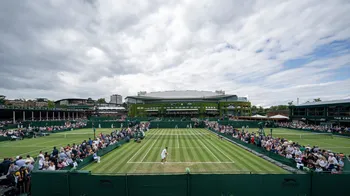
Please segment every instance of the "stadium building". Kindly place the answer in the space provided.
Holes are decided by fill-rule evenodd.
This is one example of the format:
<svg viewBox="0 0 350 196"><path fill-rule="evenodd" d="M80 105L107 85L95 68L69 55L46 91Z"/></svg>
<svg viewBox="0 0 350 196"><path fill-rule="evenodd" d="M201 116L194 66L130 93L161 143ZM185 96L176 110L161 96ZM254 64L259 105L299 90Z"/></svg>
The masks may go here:
<svg viewBox="0 0 350 196"><path fill-rule="evenodd" d="M62 108L79 109L87 109L85 110L93 109L95 105L95 101L90 98L86 99L78 98L65 98L67 99L63 99L55 101L55 107L58 108Z"/></svg>
<svg viewBox="0 0 350 196"><path fill-rule="evenodd" d="M239 97L236 95L227 94L223 91L214 91L216 92L206 91L187 90L185 91L173 91L151 92L150 93L144 92L139 92L137 96L126 96L126 102L128 105L128 114L132 117L148 117L152 116L165 117L165 116L172 117L205 117L228 116L247 116L251 115L251 104L246 97Z"/></svg>
<svg viewBox="0 0 350 196"><path fill-rule="evenodd" d="M290 116L289 114L291 120L297 120L306 122L307 124L311 123L312 124L321 124L319 125L326 124L350 126L350 99L344 99L342 100L325 101L317 102L311 102L302 104L295 106L290 106Z"/></svg>

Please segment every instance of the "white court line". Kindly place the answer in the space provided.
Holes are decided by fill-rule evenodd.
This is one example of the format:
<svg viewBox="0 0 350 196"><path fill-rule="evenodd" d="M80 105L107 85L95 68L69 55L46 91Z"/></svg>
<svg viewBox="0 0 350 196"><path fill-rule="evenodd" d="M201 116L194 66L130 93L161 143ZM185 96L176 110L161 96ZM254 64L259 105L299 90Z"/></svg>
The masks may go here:
<svg viewBox="0 0 350 196"><path fill-rule="evenodd" d="M231 158L226 155L226 153L225 153L220 149L216 147L216 145L211 142L210 142L214 148L220 152L233 163L234 163L234 162ZM205 139L209 142L206 138L202 138Z"/></svg>
<svg viewBox="0 0 350 196"><path fill-rule="evenodd" d="M144 156L141 160L142 163L143 161L154 145L158 140L160 136L158 136L154 143L153 143Z"/></svg>
<svg viewBox="0 0 350 196"><path fill-rule="evenodd" d="M141 149L145 148L146 144L146 141L143 146L140 148L139 149L127 162L128 163L139 153ZM158 128L157 131L158 132L160 132ZM150 141L150 140L151 139L147 140ZM149 134L148 133L148 135L149 135Z"/></svg>
<svg viewBox="0 0 350 196"><path fill-rule="evenodd" d="M164 164L223 164L232 163L234 162L167 162ZM160 164L162 162L126 162L129 163L134 163L141 164L139 163L150 164L156 164L156 163Z"/></svg>
<svg viewBox="0 0 350 196"><path fill-rule="evenodd" d="M209 148L204 144L198 136L195 136L198 138L199 142L201 142L210 153L220 162L221 162Z"/></svg>

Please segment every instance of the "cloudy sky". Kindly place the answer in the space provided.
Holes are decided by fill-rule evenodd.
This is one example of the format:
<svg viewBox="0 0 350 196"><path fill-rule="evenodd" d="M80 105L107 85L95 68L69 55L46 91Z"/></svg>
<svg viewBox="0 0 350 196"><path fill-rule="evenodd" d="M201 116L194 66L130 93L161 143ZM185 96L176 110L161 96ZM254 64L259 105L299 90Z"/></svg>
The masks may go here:
<svg viewBox="0 0 350 196"><path fill-rule="evenodd" d="M109 100L109 94L134 95L139 91L190 90L222 90L240 96L246 96L256 105L267 106L287 103L299 97L301 102L317 98L324 100L338 99L350 97L350 0L267 0L263 1L245 0L184 0L156 0L152 1L140 0L38 0L32 1L12 0L0 1L0 93L10 98L27 98L46 97L54 100L68 97L91 98L105 97Z"/></svg>

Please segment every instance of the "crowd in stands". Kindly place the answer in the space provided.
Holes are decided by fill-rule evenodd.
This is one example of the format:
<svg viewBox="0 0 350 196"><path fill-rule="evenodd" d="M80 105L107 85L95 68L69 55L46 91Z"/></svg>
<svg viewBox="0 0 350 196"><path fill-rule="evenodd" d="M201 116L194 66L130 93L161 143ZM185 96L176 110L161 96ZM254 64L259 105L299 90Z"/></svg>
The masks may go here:
<svg viewBox="0 0 350 196"><path fill-rule="evenodd" d="M306 171L322 172L326 172L334 174L342 172L344 165L344 161L345 155L342 153L335 153L325 149L321 149L317 146L308 146L301 145L296 142L290 141L284 138L280 138L276 137L266 136L257 132L248 132L244 127L240 130L236 129L231 126L220 125L216 122L208 123L207 121L206 126L216 131L233 137L246 143L255 145L264 149L271 152L275 153L288 159L293 159L297 168Z"/></svg>
<svg viewBox="0 0 350 196"><path fill-rule="evenodd" d="M40 151L37 157L38 161L38 169L50 171L60 170L68 166L71 168L77 167L83 159L91 155L93 160L100 163L100 157L96 154L99 150L114 144L122 140L129 142L131 138L135 137L136 133L143 133L149 129L149 123L141 123L128 128L123 128L120 130L113 131L109 134L100 133L95 139L90 138L79 143L67 144L66 146L58 147L53 147L52 152L46 152ZM34 158L29 155L25 159L18 155L16 158L4 158L4 161L0 163L0 177L6 176L6 179L10 186L15 186L20 193L30 193L30 174L34 167Z"/></svg>
<svg viewBox="0 0 350 196"><path fill-rule="evenodd" d="M29 155L27 155L26 159L21 156L17 156L15 159L11 158L4 158L4 160L0 165L0 169L1 185L8 187L13 187L15 191L14 190L15 194L28 193L30 193L30 190L31 176L30 174L34 167L34 158Z"/></svg>
<svg viewBox="0 0 350 196"><path fill-rule="evenodd" d="M65 125L59 126L54 126L34 127L25 127L21 126L21 128L6 130L4 130L0 129L0 136L7 137L11 137L11 139L22 139L26 137L37 137L43 135L43 133L49 133L54 131L58 131L69 130L73 129L86 127L86 123L82 122L77 122L75 123L66 123Z"/></svg>
<svg viewBox="0 0 350 196"><path fill-rule="evenodd" d="M302 122L285 122L281 123L278 123L279 128L280 127L291 128L307 130L311 130L316 131L334 133L339 133L350 132L350 128L348 127L334 126L320 125L316 125L306 124Z"/></svg>
<svg viewBox="0 0 350 196"><path fill-rule="evenodd" d="M1 121L0 122L0 128L5 127L3 126L7 125L13 124L13 121L11 120L3 120Z"/></svg>
<svg viewBox="0 0 350 196"><path fill-rule="evenodd" d="M101 133L94 139L90 138L79 143L68 144L67 146L61 147L58 150L55 146L51 153L47 152L43 154L41 151L38 157L39 159L39 170L60 170L66 166L70 166L74 168L78 166L81 161L85 158L91 155L96 162L100 162L100 158L97 154L98 150L105 148L118 142L124 140L128 143L133 136L134 138L135 132L142 131L147 128L142 124L127 128L123 128L119 131L117 130L113 131L109 134L105 134Z"/></svg>

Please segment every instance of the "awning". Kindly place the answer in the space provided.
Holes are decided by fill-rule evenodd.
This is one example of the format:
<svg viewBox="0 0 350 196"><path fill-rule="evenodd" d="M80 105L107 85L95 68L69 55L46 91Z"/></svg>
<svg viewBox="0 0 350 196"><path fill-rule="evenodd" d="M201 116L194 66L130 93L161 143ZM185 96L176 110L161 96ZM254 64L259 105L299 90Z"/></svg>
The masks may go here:
<svg viewBox="0 0 350 196"><path fill-rule="evenodd" d="M168 111L198 111L198 109L194 108L184 108L180 109L165 109Z"/></svg>
<svg viewBox="0 0 350 196"><path fill-rule="evenodd" d="M289 119L289 117L281 115L278 114L278 115L271 116L268 118L273 119Z"/></svg>
<svg viewBox="0 0 350 196"><path fill-rule="evenodd" d="M257 118L267 118L267 116L264 116L257 114L250 117Z"/></svg>

